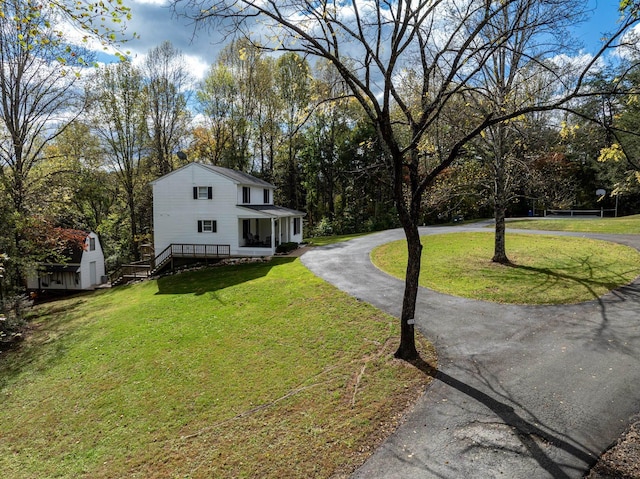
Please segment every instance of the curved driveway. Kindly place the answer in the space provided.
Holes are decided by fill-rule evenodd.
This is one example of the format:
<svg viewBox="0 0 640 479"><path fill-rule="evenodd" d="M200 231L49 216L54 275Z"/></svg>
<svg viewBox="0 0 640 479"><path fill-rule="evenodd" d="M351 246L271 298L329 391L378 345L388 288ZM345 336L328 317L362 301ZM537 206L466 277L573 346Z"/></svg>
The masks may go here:
<svg viewBox="0 0 640 479"><path fill-rule="evenodd" d="M603 451L614 442L640 407L640 279L595 301L565 306L532 306L502 305L453 297L421 288L418 297L416 325L437 347L439 362L436 378L399 428L352 477L360 479L397 478L401 479L450 478L580 478ZM314 273L354 296L398 317L402 303L403 283L381 272L370 263L369 253L376 245L404 238L402 230L392 230L308 251L300 260ZM640 249L640 235L583 235L625 243ZM478 230L471 227L421 228L422 235Z"/></svg>

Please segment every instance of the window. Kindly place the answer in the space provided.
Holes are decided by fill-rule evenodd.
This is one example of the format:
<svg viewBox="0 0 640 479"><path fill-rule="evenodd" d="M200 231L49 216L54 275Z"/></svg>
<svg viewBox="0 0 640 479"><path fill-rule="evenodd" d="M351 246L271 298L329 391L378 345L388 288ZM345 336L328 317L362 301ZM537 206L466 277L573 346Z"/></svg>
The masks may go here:
<svg viewBox="0 0 640 479"><path fill-rule="evenodd" d="M250 195L250 187L243 187L242 190L242 202L245 204L247 204L251 202Z"/></svg>
<svg viewBox="0 0 640 479"><path fill-rule="evenodd" d="M300 234L301 224L301 218L297 217L293 219L293 230L294 228L293 234L296 235Z"/></svg>
<svg viewBox="0 0 640 479"><path fill-rule="evenodd" d="M198 220L197 224L198 228L198 232L200 233L204 232L205 233L216 233L217 231L217 221L215 220Z"/></svg>
<svg viewBox="0 0 640 479"><path fill-rule="evenodd" d="M202 200L212 200L212 186L193 186L193 199Z"/></svg>
<svg viewBox="0 0 640 479"><path fill-rule="evenodd" d="M270 193L269 189L264 189L263 192L263 203L265 204L269 204L270 202Z"/></svg>
<svg viewBox="0 0 640 479"><path fill-rule="evenodd" d="M96 247L96 245L95 238L91 237L89 239L89 251L95 251Z"/></svg>

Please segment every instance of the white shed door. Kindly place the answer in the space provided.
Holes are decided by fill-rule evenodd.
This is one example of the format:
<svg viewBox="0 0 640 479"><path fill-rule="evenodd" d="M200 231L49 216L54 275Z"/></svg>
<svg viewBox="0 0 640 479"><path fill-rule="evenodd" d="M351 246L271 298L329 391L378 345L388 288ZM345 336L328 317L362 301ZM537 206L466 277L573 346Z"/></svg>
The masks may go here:
<svg viewBox="0 0 640 479"><path fill-rule="evenodd" d="M96 263L94 260L92 263L91 261L89 265L90 269L90 285L92 286L97 284L97 278Z"/></svg>

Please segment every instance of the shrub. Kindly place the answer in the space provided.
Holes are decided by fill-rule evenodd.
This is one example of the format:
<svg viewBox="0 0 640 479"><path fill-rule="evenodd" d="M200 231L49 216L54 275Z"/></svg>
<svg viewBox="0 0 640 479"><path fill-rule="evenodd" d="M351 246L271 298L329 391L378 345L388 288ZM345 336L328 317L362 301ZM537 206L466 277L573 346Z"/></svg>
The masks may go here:
<svg viewBox="0 0 640 479"><path fill-rule="evenodd" d="M290 252L298 248L298 243L294 242L289 242L281 244L276 248L276 253L281 253L285 254Z"/></svg>
<svg viewBox="0 0 640 479"><path fill-rule="evenodd" d="M0 302L0 350L5 345L15 342L22 339L22 333L26 324L25 318L27 310L31 307L31 302L27 296L21 295L15 295L6 298Z"/></svg>

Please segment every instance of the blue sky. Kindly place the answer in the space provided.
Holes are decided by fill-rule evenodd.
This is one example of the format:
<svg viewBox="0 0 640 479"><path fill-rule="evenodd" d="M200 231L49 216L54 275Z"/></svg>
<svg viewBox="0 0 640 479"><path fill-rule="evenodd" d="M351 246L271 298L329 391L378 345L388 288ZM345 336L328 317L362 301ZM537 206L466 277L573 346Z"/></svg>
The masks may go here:
<svg viewBox="0 0 640 479"><path fill-rule="evenodd" d="M176 18L168 6L169 0L130 0L126 3L132 8L133 17L128 28L130 32L136 32L141 38L129 42L124 48L131 51L133 57L140 59L152 48L167 40L183 52L188 63L189 70L197 77L202 77L210 65L215 62L221 46L220 38L215 31L202 31L194 32L194 27L189 21L183 18ZM593 13L588 21L576 28L576 39L583 45L585 52L592 52L598 49L602 35L615 29L618 16L618 0L588 0L588 7Z"/></svg>
<svg viewBox="0 0 640 479"><path fill-rule="evenodd" d="M589 0L588 5L589 10L593 10L593 14L585 24L581 25L576 28L576 35L579 40L583 42L587 51L592 52L596 50L601 44L600 40L604 34L608 33L616 28L619 15L618 11L619 1L611 0Z"/></svg>

